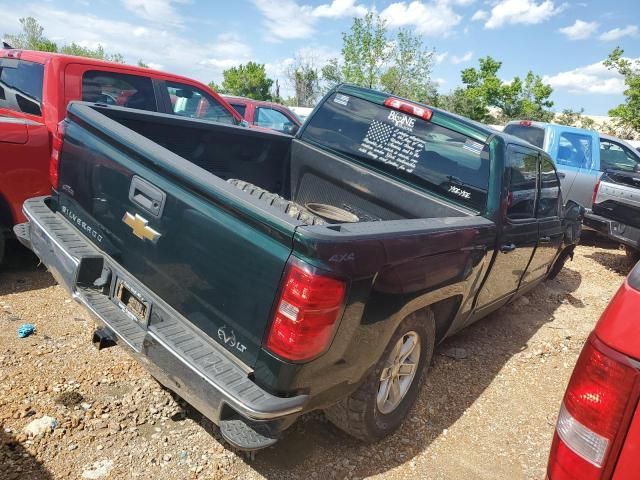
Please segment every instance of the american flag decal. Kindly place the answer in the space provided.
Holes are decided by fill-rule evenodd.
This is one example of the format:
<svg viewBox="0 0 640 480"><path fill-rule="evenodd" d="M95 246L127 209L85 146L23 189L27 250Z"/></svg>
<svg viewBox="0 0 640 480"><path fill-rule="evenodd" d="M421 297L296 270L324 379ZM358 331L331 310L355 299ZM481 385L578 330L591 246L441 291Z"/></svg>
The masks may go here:
<svg viewBox="0 0 640 480"><path fill-rule="evenodd" d="M391 135L395 129L395 127L379 121L373 120L365 137L379 144L382 143L387 143L389 140Z"/></svg>

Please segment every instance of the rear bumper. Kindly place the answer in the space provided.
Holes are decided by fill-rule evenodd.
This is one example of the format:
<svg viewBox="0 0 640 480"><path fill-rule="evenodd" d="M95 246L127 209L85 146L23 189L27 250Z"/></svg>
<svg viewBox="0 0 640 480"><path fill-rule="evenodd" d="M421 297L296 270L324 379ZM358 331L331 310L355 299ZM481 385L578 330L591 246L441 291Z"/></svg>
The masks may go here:
<svg viewBox="0 0 640 480"><path fill-rule="evenodd" d="M639 249L640 249L640 229L612 220L606 218L595 214L591 211L587 211L584 218L584 224L593 229L624 245Z"/></svg>
<svg viewBox="0 0 640 480"><path fill-rule="evenodd" d="M20 241L35 252L60 284L66 288L74 299L86 307L96 319L103 332L108 332L114 341L122 346L162 384L177 393L219 426L225 439L239 448L248 449L262 448L275 442L280 432L289 426L300 414L309 398L305 395L284 398L274 396L251 381L248 369L234 359L214 341L199 331L159 298L137 284L135 279L91 243L62 216L52 211L45 196L26 201L23 210L28 222L15 226L14 231ZM132 283L149 301L151 308L146 324L135 320L111 299L117 278ZM101 290L92 284L106 268L109 272L109 281Z"/></svg>

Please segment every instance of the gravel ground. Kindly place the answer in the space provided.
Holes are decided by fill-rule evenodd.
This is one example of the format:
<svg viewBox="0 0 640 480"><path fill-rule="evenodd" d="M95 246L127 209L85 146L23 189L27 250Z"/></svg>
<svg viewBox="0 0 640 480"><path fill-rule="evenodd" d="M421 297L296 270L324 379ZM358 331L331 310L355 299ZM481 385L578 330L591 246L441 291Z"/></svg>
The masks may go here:
<svg viewBox="0 0 640 480"><path fill-rule="evenodd" d="M556 279L539 286L527 296L457 334L439 347L432 367L411 416L396 434L376 445L362 445L330 425L319 412L310 414L299 420L276 446L251 456L227 448L212 424L162 388L118 347L97 351L90 344L93 323L87 315L29 254L16 247L9 250L10 258L0 272L0 479L42 479L215 478L280 479L313 478L534 479L543 479L547 454L561 397L582 344L629 268L622 252L587 235L575 258ZM34 437L22 432L26 425L45 416L55 419L54 430ZM37 325L36 335L18 340L16 329L26 321ZM445 354L457 347L467 358L451 358Z"/></svg>

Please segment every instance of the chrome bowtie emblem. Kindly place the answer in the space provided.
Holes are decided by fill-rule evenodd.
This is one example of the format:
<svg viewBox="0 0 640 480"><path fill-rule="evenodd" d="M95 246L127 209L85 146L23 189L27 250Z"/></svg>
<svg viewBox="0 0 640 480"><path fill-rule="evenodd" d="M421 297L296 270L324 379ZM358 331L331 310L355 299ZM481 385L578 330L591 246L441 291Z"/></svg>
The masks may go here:
<svg viewBox="0 0 640 480"><path fill-rule="evenodd" d="M161 236L161 234L152 228L148 226L148 221L138 214L133 215L126 211L122 221L131 228L134 235L139 238L149 240L153 243L156 243Z"/></svg>

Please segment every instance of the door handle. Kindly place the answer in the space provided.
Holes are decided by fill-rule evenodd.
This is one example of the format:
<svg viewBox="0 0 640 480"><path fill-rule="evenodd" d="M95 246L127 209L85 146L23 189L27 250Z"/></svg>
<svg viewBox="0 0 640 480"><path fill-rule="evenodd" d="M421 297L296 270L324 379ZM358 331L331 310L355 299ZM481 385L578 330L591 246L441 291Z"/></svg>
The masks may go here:
<svg viewBox="0 0 640 480"><path fill-rule="evenodd" d="M551 241L551 237L549 236L543 236L539 238L540 243L550 243Z"/></svg>
<svg viewBox="0 0 640 480"><path fill-rule="evenodd" d="M502 244L500 247L500 251L503 253L508 253L513 251L517 248L515 244L513 243L510 243L506 244Z"/></svg>
<svg viewBox="0 0 640 480"><path fill-rule="evenodd" d="M162 214L167 195L157 187L138 176L134 176L131 182L129 193L129 199L134 203L158 219Z"/></svg>

